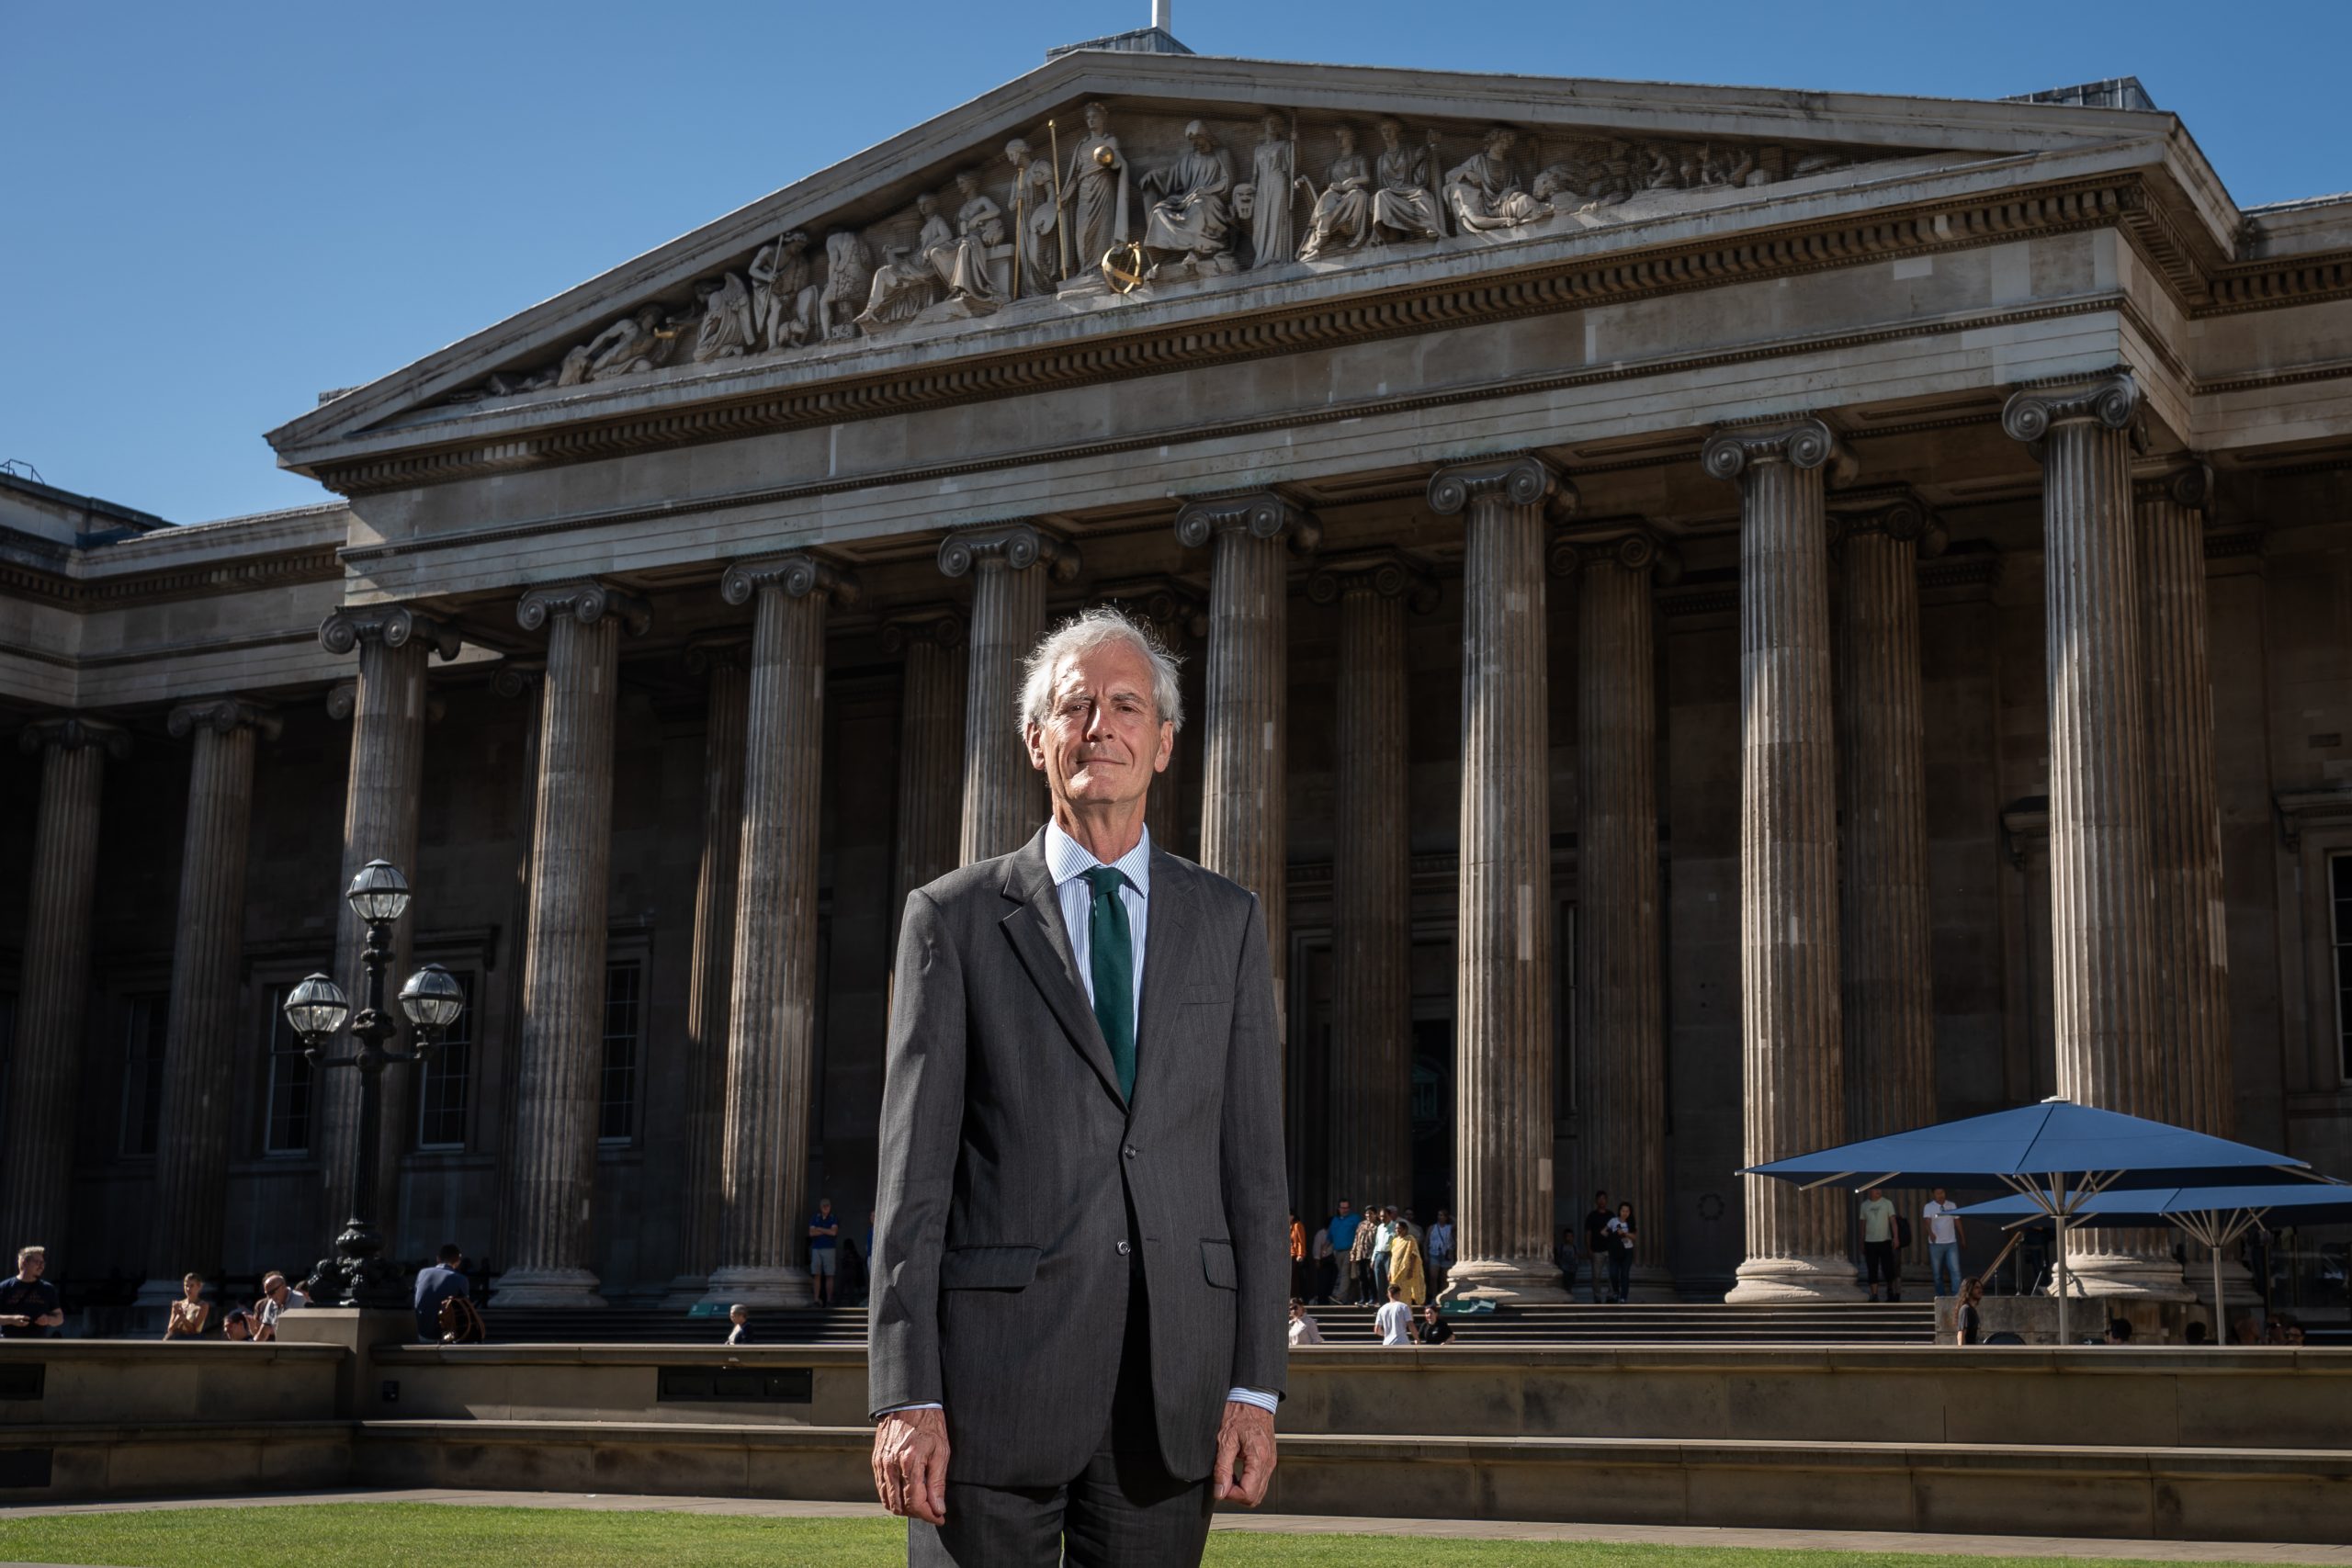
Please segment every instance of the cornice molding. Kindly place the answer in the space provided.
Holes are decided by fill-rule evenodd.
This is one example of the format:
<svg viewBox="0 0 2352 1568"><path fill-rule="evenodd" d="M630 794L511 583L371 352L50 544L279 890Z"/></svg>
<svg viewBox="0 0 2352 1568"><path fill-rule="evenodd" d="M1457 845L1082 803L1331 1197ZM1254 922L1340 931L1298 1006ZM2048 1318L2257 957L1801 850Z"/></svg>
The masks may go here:
<svg viewBox="0 0 2352 1568"><path fill-rule="evenodd" d="M1063 536L1024 520L987 524L954 530L941 541L937 556L938 569L948 578L961 577L977 570L996 569L1017 571L1044 563L1052 581L1066 582L1075 578L1082 563L1079 551Z"/></svg>
<svg viewBox="0 0 2352 1568"><path fill-rule="evenodd" d="M85 613L124 603L151 604L342 580L345 574L339 553L333 548L246 558L206 566L93 577L15 560L0 560L0 592Z"/></svg>
<svg viewBox="0 0 2352 1568"><path fill-rule="evenodd" d="M804 551L729 563L722 576L719 592L727 604L739 606L749 603L761 589L775 588L791 599L817 596L843 606L855 604L861 592L856 579L842 568Z"/></svg>
<svg viewBox="0 0 2352 1568"><path fill-rule="evenodd" d="M571 617L583 626L593 625L609 615L621 619L630 636L642 636L651 626L651 608L644 600L593 580L526 589L519 598L516 614L519 626L526 631L541 631L551 615Z"/></svg>
<svg viewBox="0 0 2352 1568"><path fill-rule="evenodd" d="M413 639L421 639L437 650L445 662L456 659L463 645L460 634L449 624L397 604L339 607L328 615L318 631L321 644L329 653L340 655L353 653L361 643L378 643L391 649L401 648Z"/></svg>
<svg viewBox="0 0 2352 1568"><path fill-rule="evenodd" d="M266 739L277 739L282 731L282 721L272 706L235 696L222 696L182 704L171 711L165 727L173 739L185 739L200 728L225 735L245 728L252 728Z"/></svg>
<svg viewBox="0 0 2352 1568"><path fill-rule="evenodd" d="M1259 540L1287 538L1293 553L1305 556L1318 546L1322 528L1313 514L1272 491L1261 491L1186 501L1173 523L1177 541L1187 548L1201 548L1218 533L1243 532Z"/></svg>
<svg viewBox="0 0 2352 1568"><path fill-rule="evenodd" d="M20 751L30 754L52 749L68 750L97 746L119 761L130 756L132 738L125 728L109 721L81 714L32 720L19 733L17 742Z"/></svg>

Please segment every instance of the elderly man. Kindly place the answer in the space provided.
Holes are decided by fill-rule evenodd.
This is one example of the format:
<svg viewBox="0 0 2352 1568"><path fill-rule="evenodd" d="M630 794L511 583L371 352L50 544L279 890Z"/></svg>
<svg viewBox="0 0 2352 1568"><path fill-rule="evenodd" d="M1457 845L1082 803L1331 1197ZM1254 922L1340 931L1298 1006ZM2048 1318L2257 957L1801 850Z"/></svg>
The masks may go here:
<svg viewBox="0 0 2352 1568"><path fill-rule="evenodd" d="M910 1517L910 1564L1195 1564L1216 1501L1261 1502L1274 1465L1272 1410L1285 1385L1285 1193L1278 1110L1276 1030L1263 915L1250 892L1154 848L1144 828L1147 789L1168 763L1182 716L1173 661L1141 626L1100 608L1057 628L1030 657L1020 705L1028 753L1051 790L1052 820L1017 852L966 867L910 895L905 912L888 1048L870 1327L870 1408L878 1421L872 1467L885 1506Z"/></svg>

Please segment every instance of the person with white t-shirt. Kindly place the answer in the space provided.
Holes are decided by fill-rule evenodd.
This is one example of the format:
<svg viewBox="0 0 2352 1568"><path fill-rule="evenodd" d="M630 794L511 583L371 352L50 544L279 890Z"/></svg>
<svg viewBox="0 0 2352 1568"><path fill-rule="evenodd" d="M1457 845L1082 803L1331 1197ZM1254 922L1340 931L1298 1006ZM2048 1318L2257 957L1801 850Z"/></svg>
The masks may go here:
<svg viewBox="0 0 2352 1568"><path fill-rule="evenodd" d="M1928 1227L1935 1295L1959 1295L1963 1279L1959 1251L1964 1236L1958 1206L1949 1200L1944 1189L1936 1188L1922 1213ZM1945 1285L1947 1267L1950 1273L1949 1290Z"/></svg>
<svg viewBox="0 0 2352 1568"><path fill-rule="evenodd" d="M1403 1299L1404 1293L1400 1286L1389 1288L1387 1303L1379 1309L1375 1315L1375 1323L1380 1334L1382 1346L1410 1346L1412 1342L1412 1311Z"/></svg>

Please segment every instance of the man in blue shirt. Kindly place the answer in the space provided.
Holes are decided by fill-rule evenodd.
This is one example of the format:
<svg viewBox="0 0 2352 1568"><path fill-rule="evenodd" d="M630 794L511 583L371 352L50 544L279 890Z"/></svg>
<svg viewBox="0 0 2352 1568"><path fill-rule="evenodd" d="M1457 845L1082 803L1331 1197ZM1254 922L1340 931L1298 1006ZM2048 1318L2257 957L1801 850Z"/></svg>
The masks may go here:
<svg viewBox="0 0 2352 1568"><path fill-rule="evenodd" d="M45 1248L28 1245L18 1251L17 1275L0 1285L0 1337L46 1337L63 1322L61 1295L56 1286L42 1278L46 1262Z"/></svg>
<svg viewBox="0 0 2352 1568"><path fill-rule="evenodd" d="M1356 1231L1363 1218L1354 1213L1351 1202L1347 1200L1340 1200L1337 1204L1337 1213L1329 1223L1328 1230L1334 1253L1344 1256L1352 1248Z"/></svg>
<svg viewBox="0 0 2352 1568"><path fill-rule="evenodd" d="M437 1264L420 1270L415 1280L413 1302L416 1323L420 1342L440 1343L442 1337L439 1325L440 1304L450 1298L470 1298L469 1283L463 1270L464 1258L461 1249L452 1242L439 1247Z"/></svg>
<svg viewBox="0 0 2352 1568"><path fill-rule="evenodd" d="M817 1213L808 1227L811 1275L817 1306L823 1307L833 1304L840 1224L829 1198L820 1199Z"/></svg>

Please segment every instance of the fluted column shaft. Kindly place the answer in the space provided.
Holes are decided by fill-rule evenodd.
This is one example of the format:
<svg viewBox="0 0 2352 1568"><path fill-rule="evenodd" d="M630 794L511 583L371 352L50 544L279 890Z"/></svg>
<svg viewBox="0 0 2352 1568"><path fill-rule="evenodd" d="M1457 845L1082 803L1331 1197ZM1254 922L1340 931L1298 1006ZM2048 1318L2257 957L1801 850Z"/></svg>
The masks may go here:
<svg viewBox="0 0 2352 1568"><path fill-rule="evenodd" d="M1354 563L1316 575L1309 592L1319 603L1337 598L1340 626L1336 728L1337 787L1333 859L1332 1019L1328 1110L1331 1193L1365 1205L1408 1202L1412 1192L1410 959L1412 954L1405 597L1424 585L1398 562Z"/></svg>
<svg viewBox="0 0 2352 1568"><path fill-rule="evenodd" d="M815 1087L820 820L823 754L824 640L829 600L853 592L823 562L797 556L729 570L725 591L731 602L757 601L751 668L725 1116L719 1266L710 1277L710 1300L797 1305L812 1299L800 1252L807 1219L812 1105Z"/></svg>
<svg viewBox="0 0 2352 1568"><path fill-rule="evenodd" d="M1723 432L1709 440L1702 458L1711 475L1738 483L1742 499L1740 574L1742 765L1741 837L1742 1022L1746 1157L1752 1164L1833 1145L1844 1137L1835 773L1824 467L1836 452L1826 426L1807 419L1778 429ZM1846 1195L1834 1188L1807 1192L1781 1181L1745 1179L1745 1258L1729 1300L1747 1302L1853 1299Z"/></svg>
<svg viewBox="0 0 2352 1568"><path fill-rule="evenodd" d="M2187 464L2135 488L2141 547L2150 854L2153 881L2154 1029L2163 1077L2163 1119L2215 1135L2230 1136L2234 1125L2234 1083L2228 1010L2228 960L2214 760L2214 722L2208 661L2203 531L2209 477L2201 464Z"/></svg>
<svg viewBox="0 0 2352 1568"><path fill-rule="evenodd" d="M1430 479L1430 503L1440 514L1464 514L1464 700L1456 963L1456 1261L1445 1290L1449 1299L1562 1300L1565 1295L1550 1258L1554 1213L1554 1032L1546 601L1546 505L1558 487L1554 471L1535 458L1520 458L1442 469Z"/></svg>
<svg viewBox="0 0 2352 1568"><path fill-rule="evenodd" d="M346 887L363 866L379 858L399 868L422 896L417 856L428 655L438 645L447 659L458 651L458 637L437 623L398 606L338 609L321 628L322 644L332 653L356 652L340 886ZM312 1090L320 1109L319 1132L325 1214L339 1218L351 1192L351 1165L358 1146L359 1074L348 1071L315 1074ZM388 1075L379 1100L378 1165L371 1213L389 1247L397 1248L399 1159L409 1140L404 1118L414 1103L404 1074ZM364 997L367 927L340 897L334 979L348 998ZM390 981L396 988L413 970L413 920L393 921Z"/></svg>
<svg viewBox="0 0 2352 1568"><path fill-rule="evenodd" d="M1024 661L1043 637L1047 577L1068 580L1080 566L1078 554L1057 536L1026 523L958 531L942 542L938 564L946 576L973 576L964 739L959 863L967 864L1015 851L1042 828L1046 813L1044 778L1031 764L1023 737L1019 704Z"/></svg>
<svg viewBox="0 0 2352 1568"><path fill-rule="evenodd" d="M180 707L168 724L174 737L194 736L166 1031L164 1079L142 1305L159 1304L179 1298L181 1274L192 1270L216 1277L222 1263L229 1139L240 1087L234 1063L246 869L257 730L276 736L279 722L265 710L232 698Z"/></svg>
<svg viewBox="0 0 2352 1568"><path fill-rule="evenodd" d="M2053 1010L2058 1093L2109 1111L2161 1119L2166 1111L2163 1072L2150 1025L2154 935L2140 596L2132 532L2131 460L2141 396L2132 378L2123 374L2074 388L2020 391L2004 409L2004 427L2016 438L2041 442L2044 503ZM2091 1232L2070 1237L2069 1259L2086 1293L2188 1296L2164 1233Z"/></svg>
<svg viewBox="0 0 2352 1568"><path fill-rule="evenodd" d="M953 615L943 615L895 629L903 647L893 913L894 926L909 894L961 864L962 759L966 753L968 660L962 623Z"/></svg>
<svg viewBox="0 0 2352 1568"><path fill-rule="evenodd" d="M698 859L684 1069L686 1109L680 1227L680 1269L670 1287L670 1304L689 1305L701 1296L718 1257L723 1156L722 1133L744 776L748 693L747 659L740 642L695 647L688 657L707 671L707 695L705 754L703 840Z"/></svg>
<svg viewBox="0 0 2352 1568"><path fill-rule="evenodd" d="M526 592L517 614L526 630L548 629L528 890L530 915L525 950L522 1023L515 1066L514 1111L503 1252L508 1267L496 1284L501 1300L510 1305L587 1307L603 1305L594 1270L591 1218L601 1092L617 661L623 617L640 629L648 618L641 604L597 585Z"/></svg>
<svg viewBox="0 0 2352 1568"><path fill-rule="evenodd" d="M1312 520L1272 494L1189 503L1179 514L1175 529L1182 544L1213 549L1205 669L1200 863L1250 889L1259 897L1267 931L1278 1025L1287 1042L1286 777L1287 558L1291 549L1311 549L1319 533Z"/></svg>
<svg viewBox="0 0 2352 1568"><path fill-rule="evenodd" d="M1580 783L1577 841L1577 1105L1591 1188L1634 1205L1638 1240L1634 1280L1637 1296L1669 1296L1664 1138L1667 1125L1662 1002L1652 581L1658 550L1649 536L1638 535L1578 550L1578 746Z"/></svg>
<svg viewBox="0 0 2352 1568"><path fill-rule="evenodd" d="M52 1273L72 1270L69 1195L84 1050L101 796L107 754L126 755L129 738L120 728L102 721L71 717L40 722L24 730L19 744L42 752L42 775L31 863L14 1055L9 1076L5 1145L0 1156L0 1235L16 1238L0 1246L46 1245Z"/></svg>

